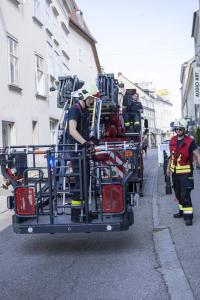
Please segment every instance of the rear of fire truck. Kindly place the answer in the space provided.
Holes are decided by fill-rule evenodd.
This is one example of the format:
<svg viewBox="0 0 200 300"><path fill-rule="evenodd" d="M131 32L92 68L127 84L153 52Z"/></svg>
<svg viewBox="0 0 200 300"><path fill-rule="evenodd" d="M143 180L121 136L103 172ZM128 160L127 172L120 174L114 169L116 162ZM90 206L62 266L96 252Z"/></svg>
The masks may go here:
<svg viewBox="0 0 200 300"><path fill-rule="evenodd" d="M54 145L27 145L6 147L0 149L0 163L3 176L13 186L13 195L7 198L8 208L13 211L13 228L16 233L39 233L104 232L127 230L134 222L133 208L137 200L137 194L130 189L130 184L138 170L138 145L126 135L122 113L118 100L118 82L114 78L113 74L100 75L98 77L99 97L90 111L90 138L96 141L95 154L91 155L86 149L77 144L73 145L66 144L67 124L67 115L69 107L77 101L76 93L84 83L78 80L76 76L72 77L68 76L59 78L58 95L58 107L63 107L63 114L60 121L58 135L58 143ZM73 201L73 193L80 194L78 204ZM76 219L72 218L72 213L75 209L78 213ZM74 162L78 168L74 168Z"/></svg>

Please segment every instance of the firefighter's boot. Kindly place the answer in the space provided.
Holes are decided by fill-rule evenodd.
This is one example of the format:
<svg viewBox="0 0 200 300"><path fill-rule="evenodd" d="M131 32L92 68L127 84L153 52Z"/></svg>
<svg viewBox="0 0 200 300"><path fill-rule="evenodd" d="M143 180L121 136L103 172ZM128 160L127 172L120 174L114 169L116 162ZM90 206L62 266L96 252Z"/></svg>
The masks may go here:
<svg viewBox="0 0 200 300"><path fill-rule="evenodd" d="M183 217L183 213L184 212L180 211L172 216L175 218L182 218Z"/></svg>
<svg viewBox="0 0 200 300"><path fill-rule="evenodd" d="M185 219L185 223L187 226L191 226L193 223L192 219Z"/></svg>
<svg viewBox="0 0 200 300"><path fill-rule="evenodd" d="M81 201L79 200L71 200L71 206L72 204L71 211L71 221L74 222L80 222L80 220L81 208L77 206L80 206L81 205ZM73 207L74 206L76 207Z"/></svg>
<svg viewBox="0 0 200 300"><path fill-rule="evenodd" d="M140 122L136 122L138 121L134 122L134 132L136 133L140 133L141 128L140 127Z"/></svg>

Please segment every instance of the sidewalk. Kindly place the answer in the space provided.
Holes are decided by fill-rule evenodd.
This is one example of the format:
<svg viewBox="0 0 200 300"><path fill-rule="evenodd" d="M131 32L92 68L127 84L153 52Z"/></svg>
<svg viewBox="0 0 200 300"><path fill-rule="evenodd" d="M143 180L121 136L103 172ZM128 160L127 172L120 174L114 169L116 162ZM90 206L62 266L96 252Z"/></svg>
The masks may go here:
<svg viewBox="0 0 200 300"><path fill-rule="evenodd" d="M159 167L158 180L158 198L159 220L160 226L168 227L177 252L178 257L190 286L196 299L200 299L200 235L200 187L199 183L200 179L200 171L195 169L194 172L195 188L192 192L192 198L194 213L194 219L193 226L186 226L183 219L174 219L172 215L178 211L178 203L173 200L174 196L174 192L172 195L165 195L165 185L163 171L162 167Z"/></svg>

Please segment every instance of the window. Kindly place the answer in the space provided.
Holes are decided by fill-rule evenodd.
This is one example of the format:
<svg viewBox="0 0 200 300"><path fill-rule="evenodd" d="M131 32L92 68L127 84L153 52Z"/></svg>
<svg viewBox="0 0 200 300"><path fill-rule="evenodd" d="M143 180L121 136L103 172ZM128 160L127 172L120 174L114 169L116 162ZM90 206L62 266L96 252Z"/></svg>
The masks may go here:
<svg viewBox="0 0 200 300"><path fill-rule="evenodd" d="M39 144L39 140L38 127L38 122L36 121L32 121L32 140L33 146L35 143L35 145Z"/></svg>
<svg viewBox="0 0 200 300"><path fill-rule="evenodd" d="M92 68L93 66L93 58L91 54L89 54L89 67Z"/></svg>
<svg viewBox="0 0 200 300"><path fill-rule="evenodd" d="M54 38L54 42L55 40L57 44L59 44L58 37L59 37L58 28L58 22L57 15L56 15L54 10L52 8L52 16L51 14L52 18L51 19L53 31Z"/></svg>
<svg viewBox="0 0 200 300"><path fill-rule="evenodd" d="M80 47L78 50L78 58L79 62L82 62L83 60L83 51Z"/></svg>
<svg viewBox="0 0 200 300"><path fill-rule="evenodd" d="M59 54L55 51L54 55L55 67L55 72L54 76L57 80L59 75L60 77L61 70L59 60Z"/></svg>
<svg viewBox="0 0 200 300"><path fill-rule="evenodd" d="M52 29L51 14L50 5L48 0L45 0L45 24L47 29L50 33L51 35L52 33L53 30Z"/></svg>
<svg viewBox="0 0 200 300"><path fill-rule="evenodd" d="M58 120L52 119L50 119L50 143L55 144L57 143L57 135L56 135L58 124Z"/></svg>
<svg viewBox="0 0 200 300"><path fill-rule="evenodd" d="M62 67L62 71L61 75L64 76L70 75L69 74L69 68L63 63Z"/></svg>
<svg viewBox="0 0 200 300"><path fill-rule="evenodd" d="M54 64L55 66L54 59L53 48L48 42L47 45L47 49L48 65L48 73L53 76L54 76L55 71L55 67Z"/></svg>
<svg viewBox="0 0 200 300"><path fill-rule="evenodd" d="M37 94L41 95L45 95L45 80L44 73L43 58L41 56L37 55L35 55L36 61L36 88Z"/></svg>
<svg viewBox="0 0 200 300"><path fill-rule="evenodd" d="M42 24L42 14L41 1L39 0L33 0L33 15L39 22L41 26Z"/></svg>
<svg viewBox="0 0 200 300"><path fill-rule="evenodd" d="M4 121L2 121L2 133L3 147L9 146L15 144L14 139L14 122Z"/></svg>
<svg viewBox="0 0 200 300"><path fill-rule="evenodd" d="M68 40L69 38L69 31L65 23L63 22L61 22L61 32L60 30L61 34L60 40L61 42L61 47L62 51L64 51L68 56L69 46Z"/></svg>
<svg viewBox="0 0 200 300"><path fill-rule="evenodd" d="M8 37L8 47L9 71L9 82L10 84L19 85L19 64L18 47L18 41L11 37Z"/></svg>

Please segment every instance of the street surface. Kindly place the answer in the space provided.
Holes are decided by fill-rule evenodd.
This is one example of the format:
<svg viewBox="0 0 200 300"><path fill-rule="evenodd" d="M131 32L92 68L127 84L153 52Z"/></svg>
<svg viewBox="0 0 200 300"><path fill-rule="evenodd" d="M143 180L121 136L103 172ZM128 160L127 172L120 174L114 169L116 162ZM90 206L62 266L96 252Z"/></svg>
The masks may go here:
<svg viewBox="0 0 200 300"><path fill-rule="evenodd" d="M200 242L199 238L200 224L200 217L199 188L196 181L196 189L193 193L195 218L193 227L186 227L182 220L173 220L172 215L176 210L176 203L172 201L172 195L166 197L162 168L158 168L157 151L152 149L145 160L145 180L144 197L139 199L139 208L135 210L135 223L128 232L106 233L41 235L17 235L13 232L11 224L11 212L1 212L0 217L0 276L1 300L35 299L62 300L110 300L137 299L160 300L175 299L165 275L166 267L162 265L162 257L154 243L156 234L160 234L169 228L170 238L174 242L172 246L176 251L179 262L191 290L196 299L200 299ZM153 201L156 187L159 221L158 228L155 228ZM1 191L0 201L5 201L5 192ZM157 190L156 174L158 170L158 188Z"/></svg>

